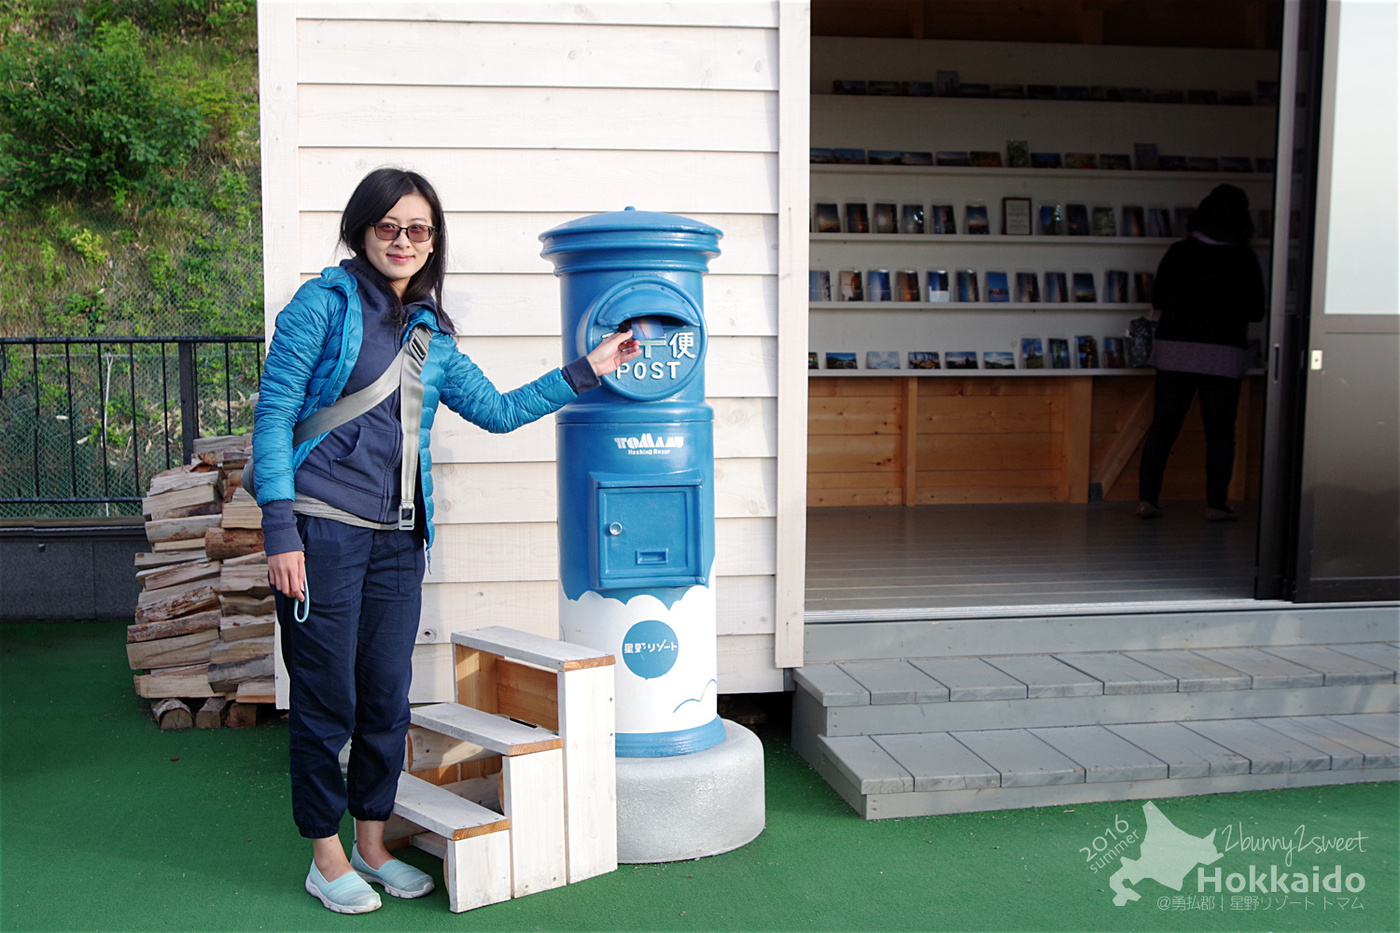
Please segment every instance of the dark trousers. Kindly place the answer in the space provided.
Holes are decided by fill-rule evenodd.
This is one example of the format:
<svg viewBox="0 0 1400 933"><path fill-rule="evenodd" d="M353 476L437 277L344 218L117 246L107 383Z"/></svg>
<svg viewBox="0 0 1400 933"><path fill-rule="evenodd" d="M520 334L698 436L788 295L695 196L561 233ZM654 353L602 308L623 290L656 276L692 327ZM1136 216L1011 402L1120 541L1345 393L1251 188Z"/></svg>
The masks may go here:
<svg viewBox="0 0 1400 933"><path fill-rule="evenodd" d="M1157 373L1155 383L1154 417L1145 439L1140 464L1139 499L1158 505L1168 459L1194 397L1199 396L1206 444L1207 505L1216 508L1226 508L1235 452L1235 424L1241 388L1239 379L1162 370Z"/></svg>
<svg viewBox="0 0 1400 933"><path fill-rule="evenodd" d="M335 836L346 808L358 820L385 820L391 815L409 727L408 693L411 677L411 658L420 620L422 582L425 566L422 538L410 531L363 529L324 519L298 516L298 527L305 546L309 612L305 623L293 620L294 602L276 593L282 655L290 677L289 750L293 816L300 833L309 839ZM352 740L348 771L343 779L338 757L347 739Z"/></svg>

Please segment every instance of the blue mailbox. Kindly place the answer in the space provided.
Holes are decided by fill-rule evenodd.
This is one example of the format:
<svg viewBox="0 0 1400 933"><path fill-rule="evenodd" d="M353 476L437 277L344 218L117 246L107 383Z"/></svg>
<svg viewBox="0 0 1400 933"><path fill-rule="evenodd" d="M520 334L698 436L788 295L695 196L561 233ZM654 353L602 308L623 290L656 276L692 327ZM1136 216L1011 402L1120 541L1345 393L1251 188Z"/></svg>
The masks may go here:
<svg viewBox="0 0 1400 933"><path fill-rule="evenodd" d="M564 359L577 359L610 333L630 328L643 353L602 380L602 386L579 396L557 414L561 637L614 653L620 662L616 687L617 754L622 757L655 757L685 754L711 747L725 739L724 727L716 713L716 646L713 584L714 526L713 413L704 400L704 371L708 334L703 312L702 278L719 249L720 230L685 217L629 209L569 221L542 234L543 256L552 261L560 281Z"/></svg>

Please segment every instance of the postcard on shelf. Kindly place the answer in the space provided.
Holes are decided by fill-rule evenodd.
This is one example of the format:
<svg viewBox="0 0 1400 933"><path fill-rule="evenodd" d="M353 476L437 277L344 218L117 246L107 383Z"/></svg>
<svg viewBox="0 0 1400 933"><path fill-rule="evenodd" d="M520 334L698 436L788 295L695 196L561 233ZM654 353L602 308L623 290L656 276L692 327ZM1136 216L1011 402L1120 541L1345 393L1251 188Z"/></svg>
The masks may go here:
<svg viewBox="0 0 1400 933"><path fill-rule="evenodd" d="M935 95L935 86L933 82L925 81L905 81L901 83L901 92L903 96L924 97L930 97Z"/></svg>
<svg viewBox="0 0 1400 933"><path fill-rule="evenodd" d="M1099 164L1101 169L1110 170L1130 170L1132 166L1130 157L1126 154L1099 154Z"/></svg>
<svg viewBox="0 0 1400 933"><path fill-rule="evenodd" d="M1091 224L1093 236L1117 236L1117 223L1114 209L1110 206L1096 206L1092 208Z"/></svg>
<svg viewBox="0 0 1400 933"><path fill-rule="evenodd" d="M918 302L921 298L918 272L913 270L900 270L895 273L895 281L894 288L896 300L907 302Z"/></svg>
<svg viewBox="0 0 1400 933"><path fill-rule="evenodd" d="M1150 237L1167 238L1172 237L1172 221L1170 211L1163 207L1148 207L1146 214L1146 235Z"/></svg>
<svg viewBox="0 0 1400 933"><path fill-rule="evenodd" d="M969 202L965 208L965 233L969 235L990 235L990 227L987 208L984 202Z"/></svg>
<svg viewBox="0 0 1400 933"><path fill-rule="evenodd" d="M977 351L947 351L944 355L944 368L949 370L956 369L979 369Z"/></svg>
<svg viewBox="0 0 1400 933"><path fill-rule="evenodd" d="M1016 273L1015 279L1016 283L1015 301L1019 303L1037 303L1041 300L1037 272L1021 271Z"/></svg>
<svg viewBox="0 0 1400 933"><path fill-rule="evenodd" d="M957 233L954 206L945 204L935 204L931 206L932 233L939 235L953 235Z"/></svg>
<svg viewBox="0 0 1400 933"><path fill-rule="evenodd" d="M839 301L864 301L864 292L862 286L862 273L858 270L840 270L839 275Z"/></svg>
<svg viewBox="0 0 1400 933"><path fill-rule="evenodd" d="M1073 152L1064 154L1064 166L1068 169L1098 169L1098 164L1097 156L1092 153L1076 153Z"/></svg>
<svg viewBox="0 0 1400 933"><path fill-rule="evenodd" d="M1158 158L1158 165L1160 170L1165 171L1185 171L1187 168L1187 158L1183 156L1161 154Z"/></svg>
<svg viewBox="0 0 1400 933"><path fill-rule="evenodd" d="M853 370L858 369L856 354L852 352L827 352L826 357L826 370Z"/></svg>
<svg viewBox="0 0 1400 933"><path fill-rule="evenodd" d="M1179 104L1186 103L1186 95L1184 91L1180 89L1152 89L1150 99L1152 103Z"/></svg>
<svg viewBox="0 0 1400 933"><path fill-rule="evenodd" d="M1072 273L1073 285L1073 295L1075 303L1093 303L1097 301L1094 273L1089 271L1077 271Z"/></svg>
<svg viewBox="0 0 1400 933"><path fill-rule="evenodd" d="M925 216L923 204L903 204L901 209L900 234L925 234Z"/></svg>
<svg viewBox="0 0 1400 933"><path fill-rule="evenodd" d="M1196 172L1220 172L1222 168L1219 157L1195 156L1189 156L1186 161L1186 170Z"/></svg>
<svg viewBox="0 0 1400 933"><path fill-rule="evenodd" d="M1061 337L1050 337L1047 341L1051 369L1071 369L1072 365L1068 339Z"/></svg>
<svg viewBox="0 0 1400 933"><path fill-rule="evenodd" d="M808 353L808 370L819 370L819 358L817 353L813 351Z"/></svg>
<svg viewBox="0 0 1400 933"><path fill-rule="evenodd" d="M926 271L926 282L928 293L927 300L932 303L941 303L951 301L948 270L940 269Z"/></svg>
<svg viewBox="0 0 1400 933"><path fill-rule="evenodd" d="M1003 271L987 271L986 276L987 301L995 303L1004 303L1010 301L1010 293L1007 273Z"/></svg>
<svg viewBox="0 0 1400 933"><path fill-rule="evenodd" d="M1134 273L1134 286L1135 302L1151 304L1154 279L1154 273L1141 271Z"/></svg>
<svg viewBox="0 0 1400 933"><path fill-rule="evenodd" d="M891 301L890 278L888 270L881 269L868 270L866 283L867 301Z"/></svg>
<svg viewBox="0 0 1400 933"><path fill-rule="evenodd" d="M1065 223L1066 233L1071 236L1089 236L1091 232L1088 210L1084 204L1067 204L1065 208Z"/></svg>
<svg viewBox="0 0 1400 933"><path fill-rule="evenodd" d="M1219 104L1229 106L1251 106L1253 102L1252 94L1246 90L1223 90L1219 92Z"/></svg>
<svg viewBox="0 0 1400 933"><path fill-rule="evenodd" d="M1064 209L1062 205L1054 204L1042 204L1039 209L1039 234L1044 235L1058 236L1064 234Z"/></svg>
<svg viewBox="0 0 1400 933"><path fill-rule="evenodd" d="M1037 336L1029 337L1023 336L1020 341L1021 366L1026 369L1046 369L1042 339Z"/></svg>
<svg viewBox="0 0 1400 933"><path fill-rule="evenodd" d="M896 150L870 150L867 155L867 160L870 165L898 165L902 164L903 152Z"/></svg>
<svg viewBox="0 0 1400 933"><path fill-rule="evenodd" d="M1122 87L1095 85L1090 87L1090 99L1096 101L1123 102L1123 91Z"/></svg>
<svg viewBox="0 0 1400 933"><path fill-rule="evenodd" d="M833 94L842 95L852 95L854 94L863 95L867 93L867 82L862 80L833 80Z"/></svg>
<svg viewBox="0 0 1400 933"><path fill-rule="evenodd" d="M902 151L900 155L900 164L914 166L929 166L933 165L933 154L929 151Z"/></svg>
<svg viewBox="0 0 1400 933"><path fill-rule="evenodd" d="M1007 165L1012 168L1031 168L1028 141L1024 140L1008 140L1006 144L1007 152Z"/></svg>
<svg viewBox="0 0 1400 933"><path fill-rule="evenodd" d="M1121 369L1126 367L1126 361L1124 343L1124 338L1120 336L1107 336L1103 338L1104 362L1104 368Z"/></svg>
<svg viewBox="0 0 1400 933"><path fill-rule="evenodd" d="M1058 99L1069 101L1087 101L1092 99L1089 87L1074 85L1072 86L1062 85L1058 87Z"/></svg>
<svg viewBox="0 0 1400 933"><path fill-rule="evenodd" d="M1001 155L998 151L975 150L970 152L969 156L971 165L975 167L1002 167L1002 160Z"/></svg>
<svg viewBox="0 0 1400 933"><path fill-rule="evenodd" d="M898 232L897 213L897 204L885 202L878 202L874 205L873 220L873 232L880 234L894 234Z"/></svg>
<svg viewBox="0 0 1400 933"><path fill-rule="evenodd" d="M1135 143L1134 148L1134 164L1137 170L1155 171L1159 169L1159 158L1158 145L1154 143Z"/></svg>
<svg viewBox="0 0 1400 933"><path fill-rule="evenodd" d="M1128 281L1129 275L1127 271L1119 270L1106 270L1104 281L1104 301L1111 303L1128 303Z"/></svg>
<svg viewBox="0 0 1400 933"><path fill-rule="evenodd" d="M1027 95L1029 99L1036 100L1054 100L1058 99L1058 88L1054 85L1028 85L1027 90Z"/></svg>
<svg viewBox="0 0 1400 933"><path fill-rule="evenodd" d="M1064 303L1069 301L1066 273L1057 271L1048 271L1044 273L1045 283L1045 301L1051 303Z"/></svg>
<svg viewBox="0 0 1400 933"><path fill-rule="evenodd" d="M913 369L941 369L939 352L919 351L909 351L908 356L908 368Z"/></svg>
<svg viewBox="0 0 1400 933"><path fill-rule="evenodd" d="M867 82L867 94L873 96L901 96L901 84L897 81L876 80Z"/></svg>
<svg viewBox="0 0 1400 933"><path fill-rule="evenodd" d="M1012 370L1016 369L1015 353L1011 351L983 351L983 368L989 370L993 369L1000 370Z"/></svg>
<svg viewBox="0 0 1400 933"><path fill-rule="evenodd" d="M1027 236L1032 235L1032 202L1030 198L1018 197L1003 197L1002 202L1002 235Z"/></svg>
<svg viewBox="0 0 1400 933"><path fill-rule="evenodd" d="M990 84L984 83L972 83L960 82L958 96L964 98L989 98L991 95L991 88Z"/></svg>
<svg viewBox="0 0 1400 933"><path fill-rule="evenodd" d="M1060 153L1054 153L1032 152L1030 155L1031 163L1031 167L1038 169L1057 169L1062 168L1062 162Z"/></svg>
<svg viewBox="0 0 1400 933"><path fill-rule="evenodd" d="M844 148L833 148L833 156L837 164L866 164L866 153L864 149Z"/></svg>
<svg viewBox="0 0 1400 933"><path fill-rule="evenodd" d="M829 148L811 148L809 151L809 162L813 164L829 164L834 163L835 159L833 150Z"/></svg>
<svg viewBox="0 0 1400 933"><path fill-rule="evenodd" d="M995 83L991 85L991 96L996 99L1024 99L1026 96L1026 86L1018 84Z"/></svg>
<svg viewBox="0 0 1400 933"><path fill-rule="evenodd" d="M865 368L869 370L895 370L900 369L900 353L896 351L867 351Z"/></svg>
<svg viewBox="0 0 1400 933"><path fill-rule="evenodd" d="M849 202L844 205L845 219L845 232L849 234L864 234L870 232L867 204L863 202Z"/></svg>
<svg viewBox="0 0 1400 933"><path fill-rule="evenodd" d="M935 72L935 86L938 96L955 97L959 95L959 73L955 71L941 70Z"/></svg>
<svg viewBox="0 0 1400 933"><path fill-rule="evenodd" d="M1221 172L1245 173L1253 172L1253 165L1251 157L1221 157L1219 161Z"/></svg>
<svg viewBox="0 0 1400 933"><path fill-rule="evenodd" d="M842 232L838 207L835 203L817 203L815 207L816 219L815 228L817 233L837 233Z"/></svg>
<svg viewBox="0 0 1400 933"><path fill-rule="evenodd" d="M1145 227L1143 211L1143 207L1124 205L1122 209L1122 215L1121 234L1126 237L1141 237L1145 235Z"/></svg>
<svg viewBox="0 0 1400 933"><path fill-rule="evenodd" d="M958 302L965 303L980 302L978 276L976 270L957 270L956 277Z"/></svg>
<svg viewBox="0 0 1400 933"><path fill-rule="evenodd" d="M962 167L971 165L970 153L966 151L937 151L935 157L937 166Z"/></svg>
<svg viewBox="0 0 1400 933"><path fill-rule="evenodd" d="M1264 174L1273 174L1275 170L1276 162L1274 158L1270 157L1255 157L1254 162L1256 172Z"/></svg>
<svg viewBox="0 0 1400 933"><path fill-rule="evenodd" d="M1075 336L1078 369L1099 369L1097 341L1094 336Z"/></svg>
<svg viewBox="0 0 1400 933"><path fill-rule="evenodd" d="M820 269L810 269L809 274L809 300L815 302L828 302L832 300L830 274L828 270Z"/></svg>
<svg viewBox="0 0 1400 933"><path fill-rule="evenodd" d="M1123 101L1131 103L1146 103L1151 101L1151 92L1148 88L1128 87L1122 88Z"/></svg>

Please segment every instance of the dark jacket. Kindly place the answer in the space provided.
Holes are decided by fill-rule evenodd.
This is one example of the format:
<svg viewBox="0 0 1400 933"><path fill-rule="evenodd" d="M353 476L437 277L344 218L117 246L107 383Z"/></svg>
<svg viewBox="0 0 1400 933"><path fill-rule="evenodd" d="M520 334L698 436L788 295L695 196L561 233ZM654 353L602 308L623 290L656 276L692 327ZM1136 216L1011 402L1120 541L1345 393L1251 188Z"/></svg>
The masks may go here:
<svg viewBox="0 0 1400 933"><path fill-rule="evenodd" d="M1266 310L1264 282L1258 261L1252 249L1242 244L1213 245L1192 237L1173 244L1160 263L1153 287L1153 304L1161 313L1155 337L1160 340L1214 344L1240 348L1247 347L1248 325L1263 319Z"/></svg>

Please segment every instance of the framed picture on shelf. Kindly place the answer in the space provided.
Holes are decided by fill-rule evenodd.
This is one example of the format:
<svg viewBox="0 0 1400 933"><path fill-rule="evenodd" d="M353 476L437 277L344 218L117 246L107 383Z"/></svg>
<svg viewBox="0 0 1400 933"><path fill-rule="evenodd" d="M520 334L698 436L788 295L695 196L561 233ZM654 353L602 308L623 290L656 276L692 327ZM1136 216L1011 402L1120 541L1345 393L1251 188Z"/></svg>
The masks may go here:
<svg viewBox="0 0 1400 933"><path fill-rule="evenodd" d="M921 351L909 351L908 356L908 365L910 369L941 369L939 352Z"/></svg>
<svg viewBox="0 0 1400 933"><path fill-rule="evenodd" d="M1030 198L1018 197L1003 197L1002 202L1002 234L1014 236L1028 236L1032 234L1032 202Z"/></svg>

